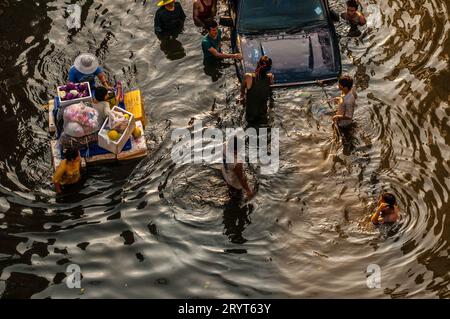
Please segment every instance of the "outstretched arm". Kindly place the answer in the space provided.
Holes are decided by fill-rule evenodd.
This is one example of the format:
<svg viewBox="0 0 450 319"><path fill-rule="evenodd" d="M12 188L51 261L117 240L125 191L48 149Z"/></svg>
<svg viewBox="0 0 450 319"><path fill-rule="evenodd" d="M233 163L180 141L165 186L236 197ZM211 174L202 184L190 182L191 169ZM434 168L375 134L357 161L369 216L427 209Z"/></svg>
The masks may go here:
<svg viewBox="0 0 450 319"><path fill-rule="evenodd" d="M240 53L232 54L228 54L219 52L213 47L212 47L207 50L211 53L211 54L217 58L223 59L227 58L231 58L239 60L242 59L242 55Z"/></svg>
<svg viewBox="0 0 450 319"><path fill-rule="evenodd" d="M98 74L98 77L104 87L109 90L113 88L109 85L109 84L106 78L106 76L104 72L102 72Z"/></svg>

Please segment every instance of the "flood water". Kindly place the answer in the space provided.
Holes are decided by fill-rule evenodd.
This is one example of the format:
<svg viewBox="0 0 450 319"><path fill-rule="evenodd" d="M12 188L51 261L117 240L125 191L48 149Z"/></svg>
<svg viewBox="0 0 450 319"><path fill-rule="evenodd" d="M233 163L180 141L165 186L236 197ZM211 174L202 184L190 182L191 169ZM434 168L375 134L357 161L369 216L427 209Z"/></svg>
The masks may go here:
<svg viewBox="0 0 450 319"><path fill-rule="evenodd" d="M323 92L315 86L275 90L274 106L270 113L272 127L280 129L280 170L274 175L254 175L259 191L248 205L230 204L226 185L215 165L175 165L171 159L171 129L189 126L192 118L202 120L205 127L243 126L241 106L236 103L239 87L234 67L225 68L215 82L203 71L200 30L193 25L191 1L181 1L188 17L183 34L175 41L161 45L153 33L154 1L80 1L82 25L79 31L68 31L66 24L68 1L0 0L0 296L4 298L112 298L124 297L161 298L350 298L450 298L450 219L446 216L450 210L449 61L450 45L449 0L362 0L370 28L359 38L347 37L348 26L338 22L343 71L355 76L358 95L353 138L343 147L333 147L331 121ZM110 80L122 80L126 89L140 88L143 94L148 122L145 133L151 152L146 158L133 162L89 167L86 181L78 191L56 198L51 180L52 172L47 113L41 106L54 96L56 85L66 82L69 67L78 53L87 51L97 54ZM367 221L382 191L390 191L396 195L402 215L400 223L392 229L375 229ZM75 263L82 269L82 289L70 289L65 285L66 267ZM380 265L381 288L369 289L366 283L370 264ZM330 3L338 11L344 10L345 2L335 0ZM329 96L338 96L336 84L325 88Z"/></svg>

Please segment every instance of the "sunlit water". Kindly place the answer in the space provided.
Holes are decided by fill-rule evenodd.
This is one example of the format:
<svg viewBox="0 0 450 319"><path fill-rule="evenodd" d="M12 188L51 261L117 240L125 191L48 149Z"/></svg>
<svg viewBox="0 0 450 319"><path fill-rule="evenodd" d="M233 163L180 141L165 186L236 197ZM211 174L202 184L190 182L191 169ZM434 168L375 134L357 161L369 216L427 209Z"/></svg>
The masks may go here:
<svg viewBox="0 0 450 319"><path fill-rule="evenodd" d="M67 31L66 1L36 1L0 0L0 104L1 108L0 179L0 296L5 297L39 298L146 297L150 298L193 297L237 298L314 297L332 298L345 297L449 297L450 279L449 238L449 165L450 151L449 122L449 2L434 0L363 1L369 27L359 39L346 37L348 29L342 22L338 24L344 72L355 76L359 95L353 138L344 147L333 145L331 123L323 92L317 87L276 90L270 125L280 129L280 169L275 175L260 175L254 170L251 179L258 189L256 197L246 205L229 202L227 187L221 177L219 165L177 165L172 162L170 132L175 127L190 127L192 118L202 120L205 127L242 126L242 107L236 103L239 89L234 66L224 69L222 77L214 82L203 71L200 30L193 26L191 1L181 1L189 18L178 41L162 46L153 33L154 3L149 1L82 1L82 28L78 31ZM56 199L51 182L52 171L46 111L42 107L54 94L56 85L65 82L68 69L77 54L86 51L96 53L111 80L121 80L127 89L140 88L145 99L148 124L145 132L151 152L145 159L127 163L89 167L87 180L79 191ZM374 229L367 220L381 191L396 193L403 216L394 229ZM68 264L81 265L83 290L67 288L64 278ZM381 266L381 289L369 289L366 284L367 267L372 264ZM344 1L333 1L332 6L338 11L344 10ZM336 96L338 91L335 85L326 88L328 96Z"/></svg>

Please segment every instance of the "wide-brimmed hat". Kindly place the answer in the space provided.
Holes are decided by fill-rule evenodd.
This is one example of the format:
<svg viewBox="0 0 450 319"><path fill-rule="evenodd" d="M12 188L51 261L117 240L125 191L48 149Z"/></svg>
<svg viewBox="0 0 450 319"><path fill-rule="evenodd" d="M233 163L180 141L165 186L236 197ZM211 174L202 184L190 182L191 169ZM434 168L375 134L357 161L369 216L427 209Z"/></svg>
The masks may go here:
<svg viewBox="0 0 450 319"><path fill-rule="evenodd" d="M74 64L75 68L80 72L84 74L90 74L94 72L98 68L99 64L97 57L95 55L88 53L82 53L75 59Z"/></svg>
<svg viewBox="0 0 450 319"><path fill-rule="evenodd" d="M158 2L157 6L158 6L160 7L168 4L175 1L176 0L163 0L159 2Z"/></svg>

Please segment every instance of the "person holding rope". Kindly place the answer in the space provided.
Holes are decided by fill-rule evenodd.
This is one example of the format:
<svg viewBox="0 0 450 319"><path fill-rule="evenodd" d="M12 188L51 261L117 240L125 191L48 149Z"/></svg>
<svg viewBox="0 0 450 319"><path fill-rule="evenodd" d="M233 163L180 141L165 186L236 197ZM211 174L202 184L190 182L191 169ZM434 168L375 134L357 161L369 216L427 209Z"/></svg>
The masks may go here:
<svg viewBox="0 0 450 319"><path fill-rule="evenodd" d="M353 84L354 82L352 77L348 75L344 75L339 78L338 85L340 91L342 92L340 97L334 98L334 103L337 104L337 110L335 114L332 119L333 121L340 129L349 127L353 123L353 119L354 109L356 105L356 101L357 95L354 89Z"/></svg>

